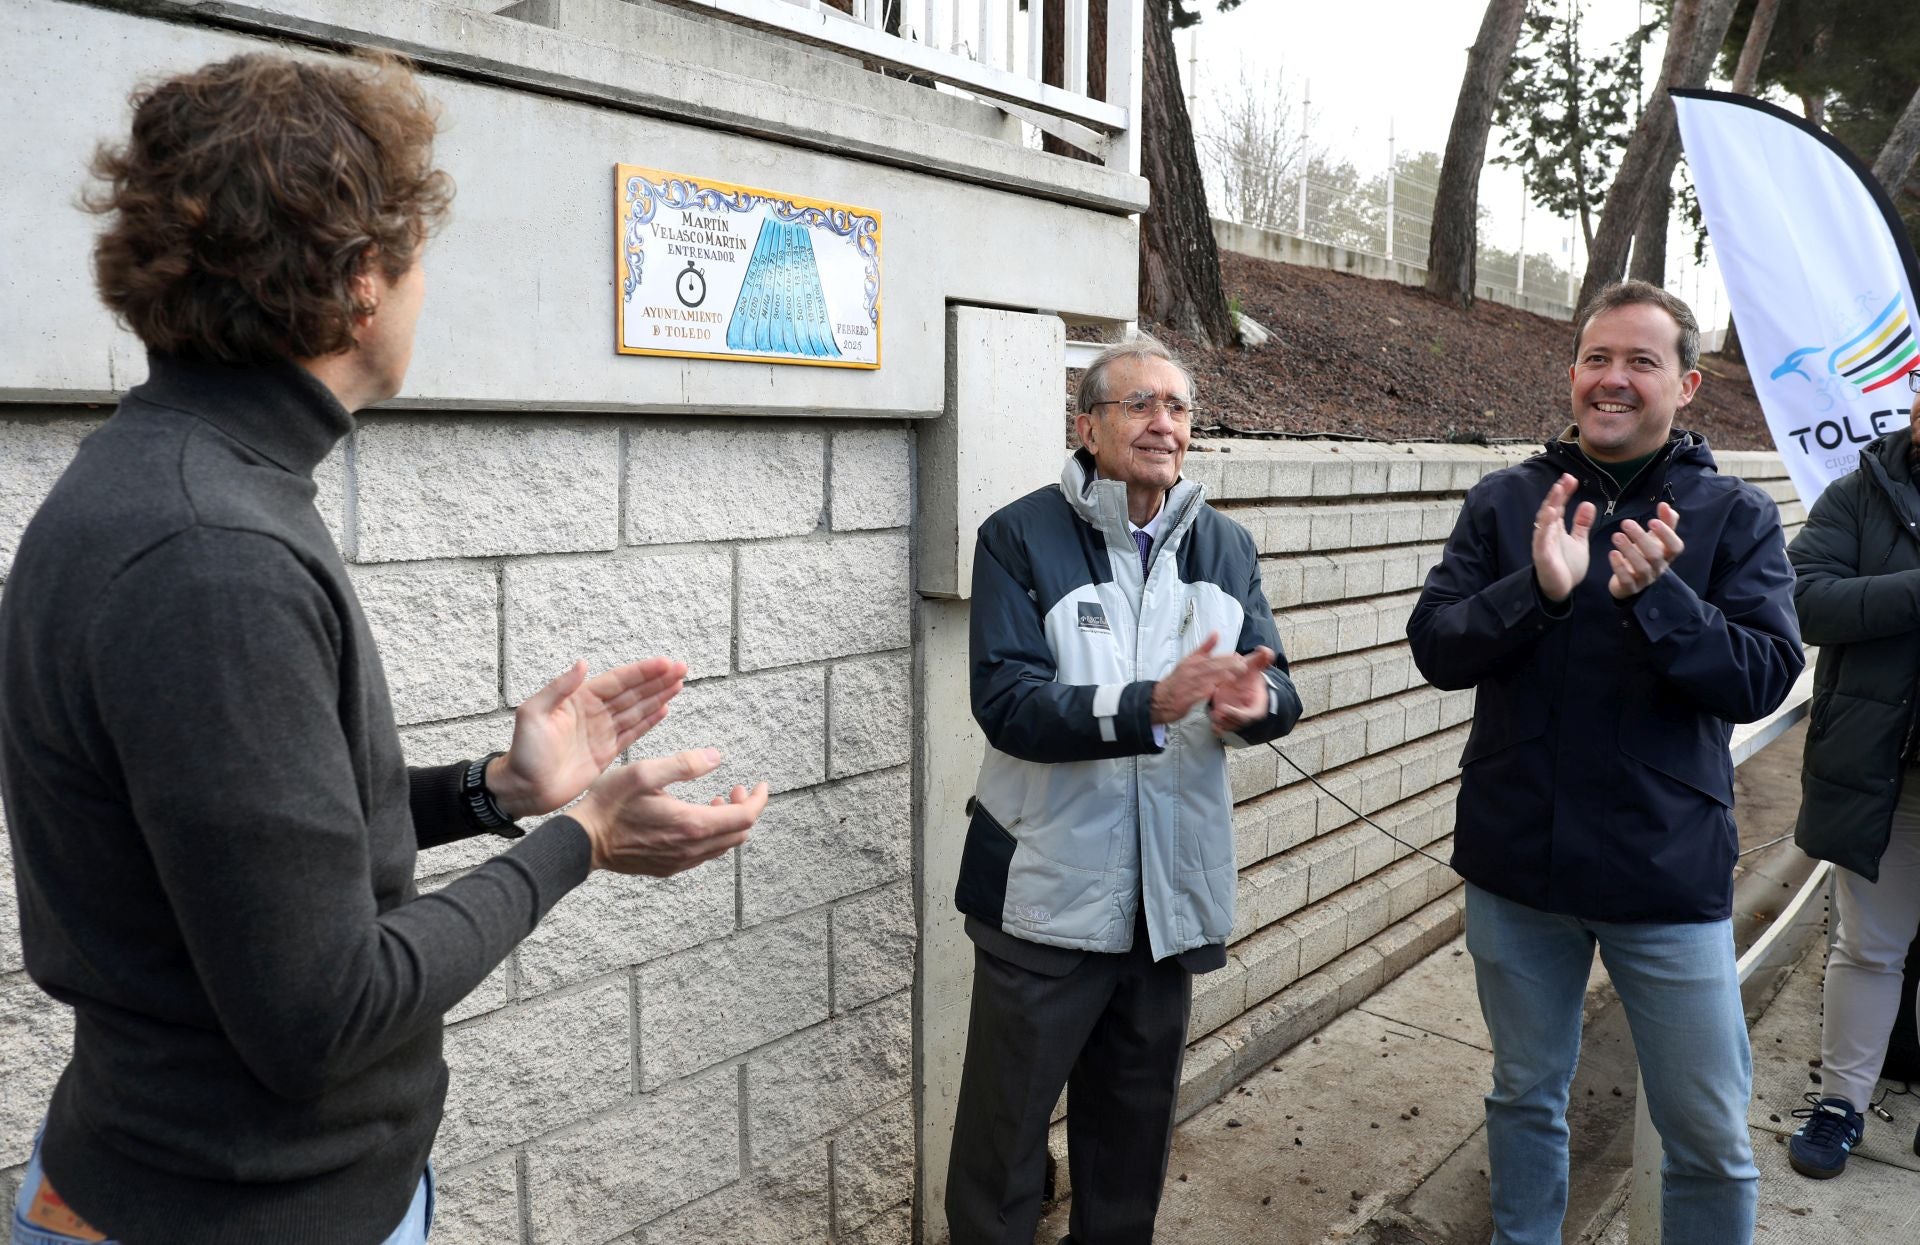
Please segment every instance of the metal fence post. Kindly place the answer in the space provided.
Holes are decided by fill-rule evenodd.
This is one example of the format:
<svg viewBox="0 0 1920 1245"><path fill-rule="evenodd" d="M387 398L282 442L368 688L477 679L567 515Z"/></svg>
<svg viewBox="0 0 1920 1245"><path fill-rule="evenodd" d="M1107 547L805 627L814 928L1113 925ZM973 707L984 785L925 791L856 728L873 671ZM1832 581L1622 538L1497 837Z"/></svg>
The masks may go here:
<svg viewBox="0 0 1920 1245"><path fill-rule="evenodd" d="M1308 179L1308 171L1311 161L1305 158L1303 153L1297 200L1297 221L1296 234L1302 238L1306 237ZM1308 133L1310 124L1310 96L1311 84L1309 79L1303 88L1302 111L1302 134Z"/></svg>
<svg viewBox="0 0 1920 1245"><path fill-rule="evenodd" d="M1385 181L1385 233L1384 256L1390 263L1395 256L1394 233L1396 165L1394 124L1390 117L1389 125L1387 169Z"/></svg>

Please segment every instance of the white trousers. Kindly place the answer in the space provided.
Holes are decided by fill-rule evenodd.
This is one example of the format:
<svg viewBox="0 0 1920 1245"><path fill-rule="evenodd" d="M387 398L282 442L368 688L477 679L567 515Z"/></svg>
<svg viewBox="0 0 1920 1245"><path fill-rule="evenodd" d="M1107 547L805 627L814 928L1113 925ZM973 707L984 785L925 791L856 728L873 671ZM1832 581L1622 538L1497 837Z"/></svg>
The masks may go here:
<svg viewBox="0 0 1920 1245"><path fill-rule="evenodd" d="M1899 1007L1906 957L1920 925L1920 770L1905 774L1887 848L1880 861L1877 883L1839 867L1834 869L1833 935L1824 987L1823 1064L1821 1095L1846 1098L1857 1112L1865 1112L1873 1097Z"/></svg>

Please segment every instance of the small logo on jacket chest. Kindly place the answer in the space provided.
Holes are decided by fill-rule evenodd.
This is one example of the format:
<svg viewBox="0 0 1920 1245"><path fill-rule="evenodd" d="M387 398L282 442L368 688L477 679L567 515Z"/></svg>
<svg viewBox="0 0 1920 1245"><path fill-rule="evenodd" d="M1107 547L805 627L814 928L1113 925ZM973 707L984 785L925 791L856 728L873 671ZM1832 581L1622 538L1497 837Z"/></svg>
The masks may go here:
<svg viewBox="0 0 1920 1245"><path fill-rule="evenodd" d="M1111 634L1111 628L1103 607L1098 601L1080 601L1078 605L1078 627L1084 631Z"/></svg>

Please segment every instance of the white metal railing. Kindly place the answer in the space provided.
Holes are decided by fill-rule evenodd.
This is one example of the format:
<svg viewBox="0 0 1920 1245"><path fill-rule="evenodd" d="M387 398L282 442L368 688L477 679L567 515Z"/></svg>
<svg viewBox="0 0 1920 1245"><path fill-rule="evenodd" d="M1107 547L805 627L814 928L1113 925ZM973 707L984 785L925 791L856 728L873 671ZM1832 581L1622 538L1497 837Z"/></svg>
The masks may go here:
<svg viewBox="0 0 1920 1245"><path fill-rule="evenodd" d="M850 0L850 13L814 0L666 0L673 4L851 54L872 66L904 71L989 101L1043 131L1090 154L1110 168L1134 174L1139 170L1138 123L1146 0L1106 0L1105 87L1099 98L1090 93L1089 40L1090 0L1029 0L1023 12L1020 0ZM1064 62L1059 85L1044 82L1046 51L1045 16L1048 4L1064 5Z"/></svg>
<svg viewBox="0 0 1920 1245"><path fill-rule="evenodd" d="M1661 1245L1661 1181L1662 1143L1648 1111L1643 1077L1637 1083L1633 1161L1628 1209L1628 1245ZM1738 981L1743 988L1760 967L1779 964L1777 957L1786 946L1790 935L1812 911L1813 900L1827 887L1832 865L1820 861L1783 910L1737 961ZM1810 712L1812 660L1782 707L1759 723L1736 730L1731 749L1735 765L1743 763L1794 726Z"/></svg>

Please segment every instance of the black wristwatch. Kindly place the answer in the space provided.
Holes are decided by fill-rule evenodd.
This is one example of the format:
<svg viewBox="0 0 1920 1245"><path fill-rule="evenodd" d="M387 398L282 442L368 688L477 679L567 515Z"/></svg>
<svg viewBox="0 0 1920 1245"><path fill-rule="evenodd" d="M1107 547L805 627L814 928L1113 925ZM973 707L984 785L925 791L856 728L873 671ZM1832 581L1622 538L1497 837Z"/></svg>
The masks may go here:
<svg viewBox="0 0 1920 1245"><path fill-rule="evenodd" d="M481 829L505 838L521 838L525 832L504 811L486 784L486 771L492 760L504 754L495 752L468 764L462 784L462 796L474 823Z"/></svg>

